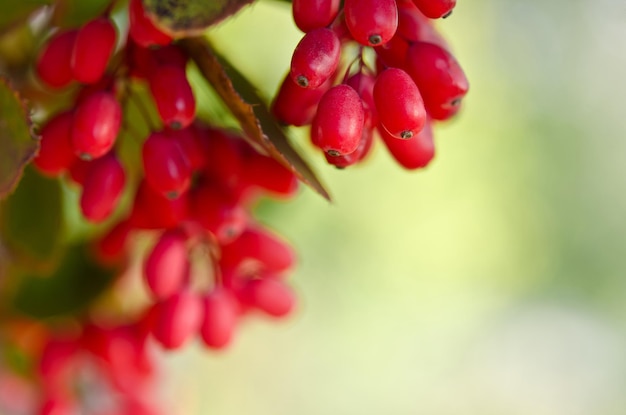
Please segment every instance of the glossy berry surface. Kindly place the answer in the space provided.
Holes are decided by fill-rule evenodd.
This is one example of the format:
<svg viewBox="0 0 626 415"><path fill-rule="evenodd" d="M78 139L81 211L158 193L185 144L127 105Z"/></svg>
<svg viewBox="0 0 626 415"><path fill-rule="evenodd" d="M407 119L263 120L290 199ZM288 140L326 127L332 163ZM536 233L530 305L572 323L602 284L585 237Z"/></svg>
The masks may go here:
<svg viewBox="0 0 626 415"><path fill-rule="evenodd" d="M398 12L396 0L346 0L344 4L345 21L350 32L356 41L365 46L378 46L387 43L394 35L397 29L398 23Z"/></svg>
<svg viewBox="0 0 626 415"><path fill-rule="evenodd" d="M453 55L438 45L425 42L416 42L408 49L406 64L406 70L415 82L421 93L427 110L434 119L446 119L450 114L454 114L462 99L470 88L466 77L458 62Z"/></svg>
<svg viewBox="0 0 626 415"><path fill-rule="evenodd" d="M301 88L293 79L289 73L283 81L271 107L272 114L276 117L279 122L289 125L301 126L306 125L311 123L315 115L319 101L324 94L330 87L330 83L328 81L317 88Z"/></svg>
<svg viewBox="0 0 626 415"><path fill-rule="evenodd" d="M435 19L449 16L456 4L456 0L413 0L414 3L424 15L430 18Z"/></svg>
<svg viewBox="0 0 626 415"><path fill-rule="evenodd" d="M291 62L291 74L292 80L302 88L318 88L333 75L339 62L340 54L340 41L332 30L325 28L320 28L308 32L301 40L296 47L293 54Z"/></svg>
<svg viewBox="0 0 626 415"><path fill-rule="evenodd" d="M186 73L184 69L175 65L165 65L157 69L150 77L149 82L150 90L157 108L160 117L164 124L169 127L175 129L179 129L189 126L195 117L196 108L196 104L192 89L187 79Z"/></svg>
<svg viewBox="0 0 626 415"><path fill-rule="evenodd" d="M378 75L373 91L374 99L380 122L393 136L403 139L407 139L418 133L423 128L426 118L426 112L420 92L411 77L403 69L393 68L388 68Z"/></svg>
<svg viewBox="0 0 626 415"><path fill-rule="evenodd" d="M120 129L121 123L122 111L119 103L111 93L105 92L98 92L89 96L77 106L74 114L72 132L72 142L75 152L80 158L87 159L94 159L102 156L110 150L114 144Z"/></svg>
<svg viewBox="0 0 626 415"><path fill-rule="evenodd" d="M84 182L80 202L81 211L86 218L93 222L100 222L108 218L114 210L122 194L126 181L126 174L124 168L116 156L111 153L90 163Z"/></svg>
<svg viewBox="0 0 626 415"><path fill-rule="evenodd" d="M163 133L156 132L150 135L143 144L142 151L142 158L145 177L148 184L156 191L169 198L175 198L184 192L189 188L191 179L191 164L177 140Z"/></svg>
<svg viewBox="0 0 626 415"><path fill-rule="evenodd" d="M61 88L68 85L73 79L73 75L70 63L77 34L76 30L58 32L51 36L40 52L36 64L36 71L39 78L48 86L54 88Z"/></svg>
<svg viewBox="0 0 626 415"><path fill-rule="evenodd" d="M348 154L352 152L357 148L362 132L365 116L361 99L353 88L347 85L339 85L330 89L322 98L319 104L317 112L312 124L311 135L313 143L327 153L334 156Z"/></svg>
<svg viewBox="0 0 626 415"><path fill-rule="evenodd" d="M50 176L54 176L58 175L70 167L76 159L71 140L71 135L73 120L73 114L70 110L56 115L47 122L42 129L40 134L41 138L39 151L33 162L38 169L43 173Z"/></svg>
<svg viewBox="0 0 626 415"><path fill-rule="evenodd" d="M329 26L338 14L340 9L340 0L293 0L292 5L293 18L298 28L304 32L308 32L315 29Z"/></svg>
<svg viewBox="0 0 626 415"><path fill-rule="evenodd" d="M409 139L403 140L392 136L382 127L378 129L380 135L385 145L392 156L401 166L407 169L412 170L426 167L432 160L435 154L435 149L431 125L428 121L422 130L416 135Z"/></svg>
<svg viewBox="0 0 626 415"><path fill-rule="evenodd" d="M79 30L74 43L71 59L71 67L74 78L78 81L84 83L95 83L102 77L105 71L114 50L117 36L115 27L112 21L107 18L99 18L89 22Z"/></svg>
<svg viewBox="0 0 626 415"><path fill-rule="evenodd" d="M144 271L145 281L150 291L155 298L160 299L165 299L175 294L183 288L188 277L190 265L187 244L187 237L182 231L173 229L164 232L153 247L149 253L144 264Z"/></svg>

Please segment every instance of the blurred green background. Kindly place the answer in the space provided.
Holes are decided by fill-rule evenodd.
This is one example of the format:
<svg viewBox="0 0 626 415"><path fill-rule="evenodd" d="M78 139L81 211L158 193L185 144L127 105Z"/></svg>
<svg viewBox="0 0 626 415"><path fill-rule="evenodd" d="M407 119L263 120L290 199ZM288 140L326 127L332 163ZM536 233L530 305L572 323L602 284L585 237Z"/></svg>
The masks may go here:
<svg viewBox="0 0 626 415"><path fill-rule="evenodd" d="M294 131L299 146L307 150L336 201L330 205L306 188L293 203L265 203L258 208L261 220L287 237L299 251L300 263L291 280L301 299L296 315L283 323L254 318L245 322L232 348L223 353L210 353L195 344L183 352L163 357L173 372L163 386L163 394L180 414L249 415L414 415L531 415L626 414L626 267L626 126L623 100L626 95L626 3L622 0L527 1L505 0L460 0L453 16L439 24L472 83L463 111L455 121L436 127L437 158L425 172L402 171L379 145L366 164L340 172L325 164L319 154L314 154L302 132ZM290 62L291 53L301 35L292 22L288 4L262 0L210 32L217 45L269 96L275 91Z"/></svg>

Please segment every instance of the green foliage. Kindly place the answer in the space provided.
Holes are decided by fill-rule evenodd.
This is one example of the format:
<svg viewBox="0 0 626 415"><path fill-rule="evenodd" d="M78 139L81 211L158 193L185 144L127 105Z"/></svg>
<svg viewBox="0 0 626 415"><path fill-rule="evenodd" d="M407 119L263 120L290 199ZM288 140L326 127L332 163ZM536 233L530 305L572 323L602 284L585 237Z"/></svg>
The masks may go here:
<svg viewBox="0 0 626 415"><path fill-rule="evenodd" d="M111 4L111 0L61 0L55 2L54 23L62 27L78 27L90 20L102 14L107 8Z"/></svg>
<svg viewBox="0 0 626 415"><path fill-rule="evenodd" d="M12 25L17 24L23 21L34 11L38 8L45 5L49 5L52 1L48 0L19 0L21 1L3 2L1 6L0 19L0 32L6 30Z"/></svg>
<svg viewBox="0 0 626 415"><path fill-rule="evenodd" d="M108 288L113 279L114 270L105 268L92 259L85 245L74 245L67 250L60 265L52 275L39 275L35 272L27 273L21 277L12 302L12 308L17 311L28 316L40 319L58 316L75 314L86 308L89 304Z"/></svg>
<svg viewBox="0 0 626 415"><path fill-rule="evenodd" d="M22 173L24 166L30 162L38 150L39 143L32 133L30 114L16 93L4 78L0 77L0 150L0 196L0 200L14 189Z"/></svg>
<svg viewBox="0 0 626 415"><path fill-rule="evenodd" d="M32 168L28 168L15 192L0 205L0 238L10 251L11 255L20 264L26 264L30 267L41 265L46 266L53 263L61 250L63 239L62 198L61 187L59 181L45 178L38 174Z"/></svg>

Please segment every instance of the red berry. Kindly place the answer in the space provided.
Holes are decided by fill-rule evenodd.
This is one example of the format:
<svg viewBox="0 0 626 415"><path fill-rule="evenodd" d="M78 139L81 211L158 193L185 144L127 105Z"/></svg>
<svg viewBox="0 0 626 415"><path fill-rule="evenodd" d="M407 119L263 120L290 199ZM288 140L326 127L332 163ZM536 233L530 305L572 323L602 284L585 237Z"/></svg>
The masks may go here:
<svg viewBox="0 0 626 415"><path fill-rule="evenodd" d="M356 150L350 154L332 157L325 153L325 157L328 163L333 165L338 168L342 169L355 164L359 162L365 158L371 149L373 142L373 130L369 128L363 128L362 137Z"/></svg>
<svg viewBox="0 0 626 415"><path fill-rule="evenodd" d="M43 173L50 176L54 176L58 175L70 167L76 159L71 141L71 132L73 120L73 115L71 111L66 111L55 116L48 121L41 131L40 147L39 152L33 161L36 167Z"/></svg>
<svg viewBox="0 0 626 415"><path fill-rule="evenodd" d="M239 313L239 307L235 299L229 291L218 287L204 298L204 318L200 329L200 333L205 344L209 347L216 349L220 349L226 347L232 339L238 319Z"/></svg>
<svg viewBox="0 0 626 415"><path fill-rule="evenodd" d="M425 126L418 134L407 140L398 139L390 135L383 127L379 127L378 130L387 148L396 161L406 169L416 169L426 167L431 161L435 154L435 150L430 122L426 122Z"/></svg>
<svg viewBox="0 0 626 415"><path fill-rule="evenodd" d="M117 205L125 185L126 179L126 175L123 167L115 155L112 153L92 162L84 181L80 202L81 209L85 217L92 222L99 222L104 220L109 217Z"/></svg>
<svg viewBox="0 0 626 415"><path fill-rule="evenodd" d="M295 305L295 296L292 290L280 280L269 278L249 280L243 289L242 297L247 304L273 317L283 317L289 314L293 309Z"/></svg>
<svg viewBox="0 0 626 415"><path fill-rule="evenodd" d="M144 269L144 274L147 285L156 299L165 299L173 295L183 288L187 279L190 267L189 256L187 245L187 237L184 232L177 230L170 230L163 233L148 255L145 262Z"/></svg>
<svg viewBox="0 0 626 415"><path fill-rule="evenodd" d="M117 262L122 259L125 253L125 248L130 234L132 230L131 222L128 220L122 220L112 228L97 242L96 251L97 256L100 261L105 264L111 264Z"/></svg>
<svg viewBox="0 0 626 415"><path fill-rule="evenodd" d="M314 144L332 156L352 153L357 148L361 135L364 123L364 111L361 99L357 93L351 86L341 84L332 88L324 94L318 106L318 110L312 124L311 135Z"/></svg>
<svg viewBox="0 0 626 415"><path fill-rule="evenodd" d="M223 267L235 268L247 261L253 260L258 263L258 269L275 273L283 272L292 267L295 261L295 255L292 249L288 244L266 229L257 226L247 228L239 237L230 243L222 246L222 256L220 262Z"/></svg>
<svg viewBox="0 0 626 415"><path fill-rule="evenodd" d="M390 41L383 45L374 48L378 58L377 63L382 62L382 69L389 67L404 67L404 63L409 45L409 42L401 36L395 34Z"/></svg>
<svg viewBox="0 0 626 415"><path fill-rule="evenodd" d="M456 0L412 0L415 4L425 16L434 19L444 17L442 18L448 17L451 13L456 4Z"/></svg>
<svg viewBox="0 0 626 415"><path fill-rule="evenodd" d="M72 164L69 169L69 176L72 182L78 185L82 186L86 179L88 172L91 167L91 161L84 160L76 158Z"/></svg>
<svg viewBox="0 0 626 415"><path fill-rule="evenodd" d="M227 243L238 237L243 231L247 223L247 216L244 208L235 200L222 189L213 184L205 183L194 189L192 196L192 206L193 218L206 230L212 233L220 243Z"/></svg>
<svg viewBox="0 0 626 415"><path fill-rule="evenodd" d="M195 335L200 327L203 315L203 309L201 299L195 294L190 292L182 291L173 295L167 299L155 305L156 309L156 314L154 323L153 334L156 340L162 344L164 348L172 350L181 347L184 343Z"/></svg>
<svg viewBox="0 0 626 415"><path fill-rule="evenodd" d="M293 18L298 28L304 32L309 32L315 29L329 26L338 14L340 7L340 0L293 0L292 4Z"/></svg>
<svg viewBox="0 0 626 415"><path fill-rule="evenodd" d="M446 49L448 48L447 43L443 37L439 33L433 25L431 20L424 15L412 2L408 2L399 7L398 26L397 35L398 35L410 42L415 42L422 41L436 44Z"/></svg>
<svg viewBox="0 0 626 415"><path fill-rule="evenodd" d="M393 36L397 30L398 20L398 13L396 0L345 0L344 7L345 18L347 26L355 40L365 46L378 46L387 43Z"/></svg>
<svg viewBox="0 0 626 415"><path fill-rule="evenodd" d="M163 32L157 28L147 15L142 4L142 0L131 0L129 4L129 33L134 42L143 47L147 47L157 45L166 45L172 42L172 37Z"/></svg>
<svg viewBox="0 0 626 415"><path fill-rule="evenodd" d="M291 76L294 82L304 88L318 88L333 75L339 63L341 47L339 40L332 30L325 28L319 28L309 32L303 37L294 50L291 62Z"/></svg>
<svg viewBox="0 0 626 415"><path fill-rule="evenodd" d="M188 57L184 51L178 46L174 44L170 44L156 49L151 49L155 61L158 66L173 65L178 67L184 70L187 67Z"/></svg>
<svg viewBox="0 0 626 415"><path fill-rule="evenodd" d="M292 171L286 168L274 159L260 154L255 151L245 160L243 175L244 173L244 180L248 183L270 192L277 196L292 196L297 192L298 186L298 180Z"/></svg>
<svg viewBox="0 0 626 415"><path fill-rule="evenodd" d="M186 128L178 130L170 130L166 132L171 138L177 142L182 151L189 163L192 170L197 170L206 166L206 154L204 154L204 145L202 141L200 132L193 124Z"/></svg>
<svg viewBox="0 0 626 415"><path fill-rule="evenodd" d="M206 163L204 171L211 181L215 181L223 183L226 188L237 185L243 170L243 160L241 159L240 148L238 144L239 138L224 130L209 128L203 132L205 138L204 143L205 147Z"/></svg>
<svg viewBox="0 0 626 415"><path fill-rule="evenodd" d="M133 226L140 229L158 229L175 227L187 218L188 212L188 200L187 195L183 195L175 199L169 199L154 190L144 179L141 182L137 190L130 219Z"/></svg>
<svg viewBox="0 0 626 415"><path fill-rule="evenodd" d="M153 72L149 79L150 90L158 110L161 119L167 126L173 129L179 129L189 126L195 117L196 103L191 86L188 81L185 70L175 65L163 65Z"/></svg>
<svg viewBox="0 0 626 415"><path fill-rule="evenodd" d="M311 123L315 115L319 101L324 94L331 86L331 77L323 84L317 88L302 88L294 82L290 74L288 74L283 81L274 101L272 105L272 113L280 122L288 125L303 126Z"/></svg>
<svg viewBox="0 0 626 415"><path fill-rule="evenodd" d="M406 63L406 70L415 82L421 92L426 109L433 119L445 119L457 112L462 99L470 88L464 73L457 61L449 52L437 45L425 42L416 42L409 48Z"/></svg>
<svg viewBox="0 0 626 415"><path fill-rule="evenodd" d="M121 124L122 111L119 103L112 94L104 91L92 94L78 105L75 111L72 132L72 141L75 152L78 156L84 159L92 159L100 157L107 153L113 146L117 137Z"/></svg>
<svg viewBox="0 0 626 415"><path fill-rule="evenodd" d="M374 99L379 116L380 122L394 137L407 139L418 133L423 127L426 120L426 113L420 92L411 77L403 70L396 68L388 68L378 75L373 91Z"/></svg>
<svg viewBox="0 0 626 415"><path fill-rule="evenodd" d="M37 59L36 70L39 77L47 86L55 88L60 88L69 84L72 80L73 76L70 64L74 45L77 34L76 30L56 32L43 47Z"/></svg>
<svg viewBox="0 0 626 415"><path fill-rule="evenodd" d="M147 183L155 190L161 194L169 198L175 198L186 191L190 185L192 173L190 163L178 142L173 138L163 133L155 132L150 135L143 144L142 151L143 166Z"/></svg>
<svg viewBox="0 0 626 415"><path fill-rule="evenodd" d="M373 129L378 123L378 113L375 105L373 92L376 79L374 76L364 72L358 72L346 80L346 84L352 87L359 95L362 101L365 116L364 123L364 129Z"/></svg>
<svg viewBox="0 0 626 415"><path fill-rule="evenodd" d="M71 66L74 78L80 82L85 83L95 83L101 78L105 71L111 56L115 48L117 34L116 29L112 21L107 18L99 18L89 22L79 30L74 45L71 60Z"/></svg>

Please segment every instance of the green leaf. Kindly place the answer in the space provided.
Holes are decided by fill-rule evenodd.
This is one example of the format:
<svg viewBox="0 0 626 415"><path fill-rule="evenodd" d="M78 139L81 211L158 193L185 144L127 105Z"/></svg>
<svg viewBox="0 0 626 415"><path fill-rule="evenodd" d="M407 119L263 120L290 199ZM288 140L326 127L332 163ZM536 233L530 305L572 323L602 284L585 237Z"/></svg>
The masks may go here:
<svg viewBox="0 0 626 415"><path fill-rule="evenodd" d="M67 28L76 28L93 19L103 14L111 3L111 0L56 0L53 21L57 25Z"/></svg>
<svg viewBox="0 0 626 415"><path fill-rule="evenodd" d="M110 286L115 274L114 270L105 268L93 261L85 245L78 245L68 248L60 265L54 274L50 276L40 275L33 273L21 276L20 281L12 301L12 309L20 313L39 319L68 315L74 315L85 309Z"/></svg>
<svg viewBox="0 0 626 415"><path fill-rule="evenodd" d="M0 32L8 28L12 25L21 23L26 20L33 11L42 6L51 4L51 0L18 0L20 1L3 2L0 8L1 9L0 16Z"/></svg>
<svg viewBox="0 0 626 415"><path fill-rule="evenodd" d="M199 34L208 27L235 13L243 6L250 3L255 0L180 0L176 1L166 0L143 0L143 2L146 12L163 31L175 37L185 37Z"/></svg>
<svg viewBox="0 0 626 415"><path fill-rule="evenodd" d="M62 247L63 233L62 206L62 197L61 186L58 180L44 178L31 168L27 168L22 180L14 193L7 199L0 204L0 238L17 264L49 268L56 260Z"/></svg>
<svg viewBox="0 0 626 415"><path fill-rule="evenodd" d="M216 54L205 37L183 39L180 44L185 48L196 64L203 75L211 85L238 121L244 133L245 139L259 151L272 157L294 173L301 181L308 185L326 199L330 201L330 195L307 163L291 145L283 130L272 116L263 99L259 96L255 87L233 66L224 58Z"/></svg>
<svg viewBox="0 0 626 415"><path fill-rule="evenodd" d="M6 79L0 75L0 200L7 196L16 186L22 174L25 165L29 163L35 155L39 147L39 139L32 133L30 114L25 105L20 99L18 95L9 85Z"/></svg>

